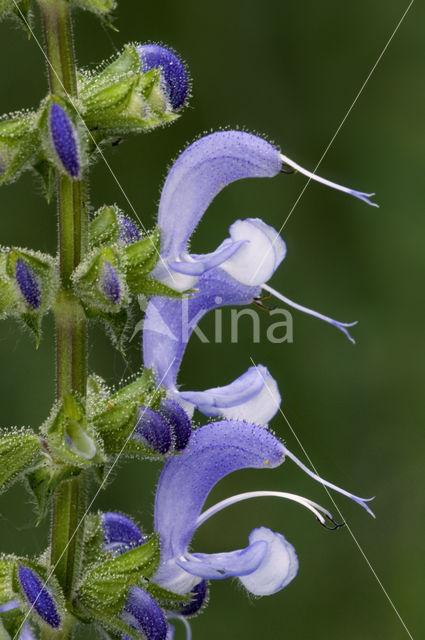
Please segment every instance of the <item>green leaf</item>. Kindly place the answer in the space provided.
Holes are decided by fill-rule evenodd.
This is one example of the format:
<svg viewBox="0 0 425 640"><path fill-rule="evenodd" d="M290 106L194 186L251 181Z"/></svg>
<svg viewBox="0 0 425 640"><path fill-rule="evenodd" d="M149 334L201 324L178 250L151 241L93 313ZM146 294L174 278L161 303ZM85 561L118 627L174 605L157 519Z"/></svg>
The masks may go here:
<svg viewBox="0 0 425 640"><path fill-rule="evenodd" d="M19 633L25 621L25 613L21 609L17 607L8 611L0 612L0 640L9 640L19 636Z"/></svg>
<svg viewBox="0 0 425 640"><path fill-rule="evenodd" d="M117 243L119 236L119 225L117 217L122 212L115 206L110 206L104 205L95 213L95 217L91 222L89 227L90 245L92 248L104 245Z"/></svg>
<svg viewBox="0 0 425 640"><path fill-rule="evenodd" d="M189 603L192 599L190 594L186 595L178 594L163 588L153 582L147 581L141 587L156 600L158 600L160 605L164 608L172 610L181 610L185 604Z"/></svg>
<svg viewBox="0 0 425 640"><path fill-rule="evenodd" d="M88 10L99 15L104 16L110 13L116 8L117 4L116 0L71 0L72 4L73 4L83 9Z"/></svg>
<svg viewBox="0 0 425 640"><path fill-rule="evenodd" d="M36 458L40 455L41 449L40 441L36 434L29 431L18 431L0 435L0 491L4 489L11 483L16 480L35 462Z"/></svg>
<svg viewBox="0 0 425 640"><path fill-rule="evenodd" d="M138 585L143 578L149 578L158 568L160 553L159 536L154 535L149 541L140 546L102 562L87 572L84 577L77 596L85 608L94 612L100 612L107 611L113 614L120 613L125 603L130 587Z"/></svg>
<svg viewBox="0 0 425 640"><path fill-rule="evenodd" d="M54 194L56 182L56 173L54 167L50 162L44 160L34 165L35 171L39 174L42 179L46 197L47 203L49 204Z"/></svg>

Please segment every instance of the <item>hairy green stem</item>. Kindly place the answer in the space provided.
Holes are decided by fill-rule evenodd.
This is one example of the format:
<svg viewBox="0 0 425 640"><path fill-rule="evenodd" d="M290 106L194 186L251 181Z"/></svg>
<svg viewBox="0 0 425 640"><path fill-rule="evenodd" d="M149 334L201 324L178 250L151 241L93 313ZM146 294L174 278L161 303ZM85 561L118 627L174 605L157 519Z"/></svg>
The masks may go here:
<svg viewBox="0 0 425 640"><path fill-rule="evenodd" d="M61 288L55 310L56 330L56 352L57 394L58 400L71 393L85 399L87 379L87 325L83 309L72 291L71 274L88 251L88 218L85 199L85 181L75 180L58 172L57 181L58 205L58 236ZM85 508L86 493L83 473L77 478L60 485L54 497L51 538L51 565L63 589L66 599L71 602L79 570L83 529L80 524ZM41 9L45 38L50 90L52 94L63 97L71 102L77 97L77 83L70 11L68 0L38 0ZM63 639L71 636L71 625L69 621L60 632L55 632L55 637ZM50 638L52 632L43 628L43 639Z"/></svg>

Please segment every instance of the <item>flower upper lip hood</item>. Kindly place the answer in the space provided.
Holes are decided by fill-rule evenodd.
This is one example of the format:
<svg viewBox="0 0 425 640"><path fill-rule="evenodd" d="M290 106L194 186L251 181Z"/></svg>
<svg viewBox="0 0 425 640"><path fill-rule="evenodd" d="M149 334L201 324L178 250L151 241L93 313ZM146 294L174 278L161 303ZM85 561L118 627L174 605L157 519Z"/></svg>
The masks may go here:
<svg viewBox="0 0 425 640"><path fill-rule="evenodd" d="M211 268L215 267L229 259L239 250L243 243L234 239L230 242L226 241L213 253L200 256L188 253L188 245L189 239L206 210L217 194L230 183L246 178L273 177L284 171L284 167L289 166L313 179L354 196L374 205L369 199L370 195L347 188L321 178L299 166L264 139L246 132L229 130L216 132L198 139L183 151L171 167L164 184L161 195L158 214L158 224L161 229L161 260L153 274L174 288L182 291L193 287L199 275ZM274 230L273 247L278 241L278 235Z"/></svg>

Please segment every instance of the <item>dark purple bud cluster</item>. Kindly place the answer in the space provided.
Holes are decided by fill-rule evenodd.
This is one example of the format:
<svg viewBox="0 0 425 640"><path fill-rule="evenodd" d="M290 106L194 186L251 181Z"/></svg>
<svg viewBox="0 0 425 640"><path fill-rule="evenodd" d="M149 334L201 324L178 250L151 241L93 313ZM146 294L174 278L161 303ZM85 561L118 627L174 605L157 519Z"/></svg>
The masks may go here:
<svg viewBox="0 0 425 640"><path fill-rule="evenodd" d="M166 640L167 636L167 622L164 613L152 597L139 587L132 587L129 592L124 609L121 615L124 621L138 633L150 640ZM130 640L129 636L125 635L122 640Z"/></svg>
<svg viewBox="0 0 425 640"><path fill-rule="evenodd" d="M42 619L46 623L51 627L56 629L60 627L61 620L55 600L52 594L39 576L30 568L21 565L18 569L18 578L24 596L33 609Z"/></svg>
<svg viewBox="0 0 425 640"><path fill-rule="evenodd" d="M119 227L119 236L118 241L126 246L130 245L140 240L140 235L139 231L132 221L128 218L121 215L117 215L117 219Z"/></svg>
<svg viewBox="0 0 425 640"><path fill-rule="evenodd" d="M203 606L208 596L208 588L206 580L201 580L193 589L191 595L191 601L182 608L179 613L184 616L188 617L197 614Z"/></svg>
<svg viewBox="0 0 425 640"><path fill-rule="evenodd" d="M120 303L122 296L121 284L120 279L113 265L109 261L105 260L103 263L100 276L100 289L110 303L118 305Z"/></svg>
<svg viewBox="0 0 425 640"><path fill-rule="evenodd" d="M81 169L80 157L77 136L73 125L65 110L57 103L53 103L50 108L49 121L49 128L54 149L64 169L69 176L73 178L79 178Z"/></svg>
<svg viewBox="0 0 425 640"><path fill-rule="evenodd" d="M113 512L105 512L100 515L104 543L103 550L120 554L132 548L140 546L146 542L146 538L136 524L129 518L119 513Z"/></svg>
<svg viewBox="0 0 425 640"><path fill-rule="evenodd" d="M15 275L20 291L26 302L34 311L40 308L42 301L41 288L36 274L26 262L19 257L16 262Z"/></svg>
<svg viewBox="0 0 425 640"><path fill-rule="evenodd" d="M169 453L173 448L176 452L184 450L189 441L191 433L191 422L188 416L181 406L176 402L167 398L162 401L158 412L140 405L138 412L138 421L133 433L133 438L143 442L151 449L162 455Z"/></svg>
<svg viewBox="0 0 425 640"><path fill-rule="evenodd" d="M174 52L161 46L153 44L142 45L137 48L141 61L142 71L145 73L154 68L161 68L161 75L166 86L167 94L173 110L177 110L184 106L188 96L190 87L188 77L184 65Z"/></svg>

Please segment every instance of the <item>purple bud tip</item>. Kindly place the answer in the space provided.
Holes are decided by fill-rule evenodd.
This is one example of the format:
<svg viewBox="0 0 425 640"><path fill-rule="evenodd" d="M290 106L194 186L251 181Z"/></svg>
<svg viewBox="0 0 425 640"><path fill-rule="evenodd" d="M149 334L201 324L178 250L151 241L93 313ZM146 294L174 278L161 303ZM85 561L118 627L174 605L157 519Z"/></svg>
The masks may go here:
<svg viewBox="0 0 425 640"><path fill-rule="evenodd" d="M207 597L207 584L206 580L202 580L201 582L196 585L192 591L191 596L191 601L186 604L180 611L180 614L186 616L191 616L199 612L205 601Z"/></svg>
<svg viewBox="0 0 425 640"><path fill-rule="evenodd" d="M121 282L115 269L109 261L105 260L103 264L100 280L100 287L107 300L113 304L119 304L121 297Z"/></svg>
<svg viewBox="0 0 425 640"><path fill-rule="evenodd" d="M104 541L103 550L120 554L128 550L142 545L146 541L139 527L129 518L119 513L113 512L101 513L100 518L103 534Z"/></svg>
<svg viewBox="0 0 425 640"><path fill-rule="evenodd" d="M80 163L78 146L76 134L72 123L69 117L63 108L58 103L52 103L50 111L50 131L54 148L66 172L73 178L78 178L80 175Z"/></svg>
<svg viewBox="0 0 425 640"><path fill-rule="evenodd" d="M171 432L167 423L161 415L148 408L140 406L138 410L138 420L132 436L135 439L143 442L152 450L162 455L167 453L170 450L172 442Z"/></svg>
<svg viewBox="0 0 425 640"><path fill-rule="evenodd" d="M183 64L179 58L170 50L158 45L151 44L149 45L142 45L137 48L141 61L142 71L145 73L156 67L161 67L162 71L162 76L167 86L169 100L174 110L177 110L185 104L189 91L189 81Z"/></svg>
<svg viewBox="0 0 425 640"><path fill-rule="evenodd" d="M23 566L19 566L18 571L18 576L20 585L25 596L29 603L36 612L47 624L53 628L60 628L61 620L56 605L55 601L49 589L45 586L40 578L34 571L27 567Z"/></svg>
<svg viewBox="0 0 425 640"><path fill-rule="evenodd" d="M167 623L164 614L156 602L143 590L135 586L130 589L124 609L122 613L122 617L126 623L148 640L166 640L167 634Z"/></svg>
<svg viewBox="0 0 425 640"><path fill-rule="evenodd" d="M160 413L167 423L170 429L174 439L174 449L177 451L181 451L185 449L189 441L191 434L191 422L187 414L181 406L180 404L166 397L161 403L160 408Z"/></svg>
<svg viewBox="0 0 425 640"><path fill-rule="evenodd" d="M34 272L26 262L19 257L16 262L15 273L16 280L22 295L29 306L34 310L40 308L42 299L40 286L37 278Z"/></svg>
<svg viewBox="0 0 425 640"><path fill-rule="evenodd" d="M140 235L139 231L132 221L126 217L117 214L117 218L119 227L119 242L127 246L131 244L140 240Z"/></svg>

